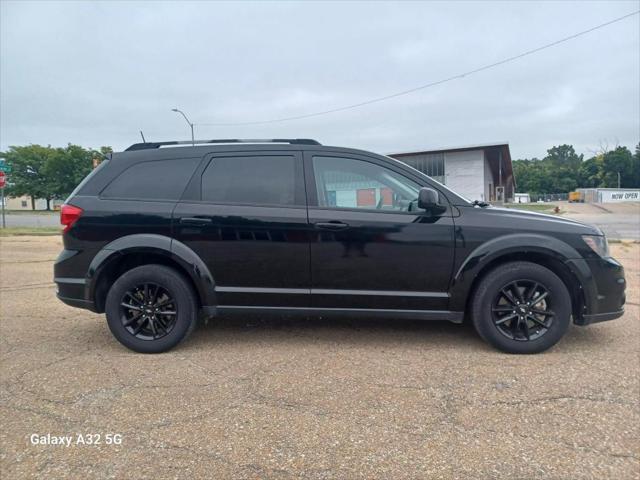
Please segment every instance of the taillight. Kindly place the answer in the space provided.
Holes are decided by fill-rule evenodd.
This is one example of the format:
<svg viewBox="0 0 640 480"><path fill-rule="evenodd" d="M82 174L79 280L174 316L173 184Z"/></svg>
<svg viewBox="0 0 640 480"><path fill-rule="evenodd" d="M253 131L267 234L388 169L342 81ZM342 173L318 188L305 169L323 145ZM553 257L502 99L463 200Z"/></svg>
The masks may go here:
<svg viewBox="0 0 640 480"><path fill-rule="evenodd" d="M60 213L60 223L65 226L63 230L63 233L67 232L80 217L84 210L80 208L73 205L64 204L61 208Z"/></svg>

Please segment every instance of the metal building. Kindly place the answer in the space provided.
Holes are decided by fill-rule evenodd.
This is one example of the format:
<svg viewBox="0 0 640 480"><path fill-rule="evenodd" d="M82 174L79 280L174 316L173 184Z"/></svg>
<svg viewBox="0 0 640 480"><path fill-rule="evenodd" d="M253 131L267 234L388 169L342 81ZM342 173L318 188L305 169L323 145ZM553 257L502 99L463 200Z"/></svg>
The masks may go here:
<svg viewBox="0 0 640 480"><path fill-rule="evenodd" d="M513 173L511 157L508 143L504 142L442 149L395 153L388 155L419 170L446 185L453 190L471 200L481 200L491 202L513 201L515 191L515 181Z"/></svg>

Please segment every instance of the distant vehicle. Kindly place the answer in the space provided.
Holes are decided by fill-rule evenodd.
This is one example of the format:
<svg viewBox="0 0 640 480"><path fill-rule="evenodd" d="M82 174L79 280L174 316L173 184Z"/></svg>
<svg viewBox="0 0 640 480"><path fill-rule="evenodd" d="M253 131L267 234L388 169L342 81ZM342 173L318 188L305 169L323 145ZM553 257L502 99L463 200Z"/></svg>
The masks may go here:
<svg viewBox="0 0 640 480"><path fill-rule="evenodd" d="M584 203L584 193L579 191L574 191L569 193L568 199L569 203Z"/></svg>
<svg viewBox="0 0 640 480"><path fill-rule="evenodd" d="M623 267L609 255L607 241L600 229L555 216L493 207L481 201L470 201L400 161L360 150L323 146L311 139L225 140L150 143L134 144L123 153L114 153L80 183L61 209L64 248L53 267L58 297L67 304L105 314L110 331L126 348L149 353L166 351L178 344L195 328L198 318L228 313L269 312L303 315L327 315L442 320L461 323L466 315L482 338L504 352L533 353L544 351L560 340L572 321L580 326L620 317L624 313L625 283Z"/></svg>

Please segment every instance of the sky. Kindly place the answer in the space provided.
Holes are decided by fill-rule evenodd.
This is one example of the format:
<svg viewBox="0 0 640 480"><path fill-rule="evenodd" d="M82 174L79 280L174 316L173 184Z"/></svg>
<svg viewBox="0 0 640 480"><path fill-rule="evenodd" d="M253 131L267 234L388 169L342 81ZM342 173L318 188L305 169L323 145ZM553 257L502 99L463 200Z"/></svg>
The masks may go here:
<svg viewBox="0 0 640 480"><path fill-rule="evenodd" d="M387 153L508 141L514 158L543 157L550 146L569 143L586 156L607 146L624 145L632 149L640 140L640 18L639 14L575 39L505 64L410 94L350 110L298 120L257 125L215 126L204 123L242 123L302 115L362 102L454 76L544 45L640 9L640 1L534 2L231 2L107 2L51 1L39 2L0 0L0 149L31 143L64 147L68 142L88 147L113 146L116 151L140 141L140 129L148 141L190 139L189 125L171 108L181 108L195 124L195 138L313 138L323 143Z"/></svg>

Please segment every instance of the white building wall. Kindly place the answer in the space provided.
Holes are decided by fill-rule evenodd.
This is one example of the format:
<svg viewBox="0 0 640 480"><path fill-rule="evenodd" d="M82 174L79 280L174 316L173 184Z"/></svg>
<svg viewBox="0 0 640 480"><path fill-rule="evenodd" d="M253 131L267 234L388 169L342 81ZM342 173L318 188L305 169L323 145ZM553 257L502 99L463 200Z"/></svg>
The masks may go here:
<svg viewBox="0 0 640 480"><path fill-rule="evenodd" d="M454 191L471 200L485 200L485 183L485 162L483 150L471 150L473 151L451 152L445 152L445 165L446 185Z"/></svg>

